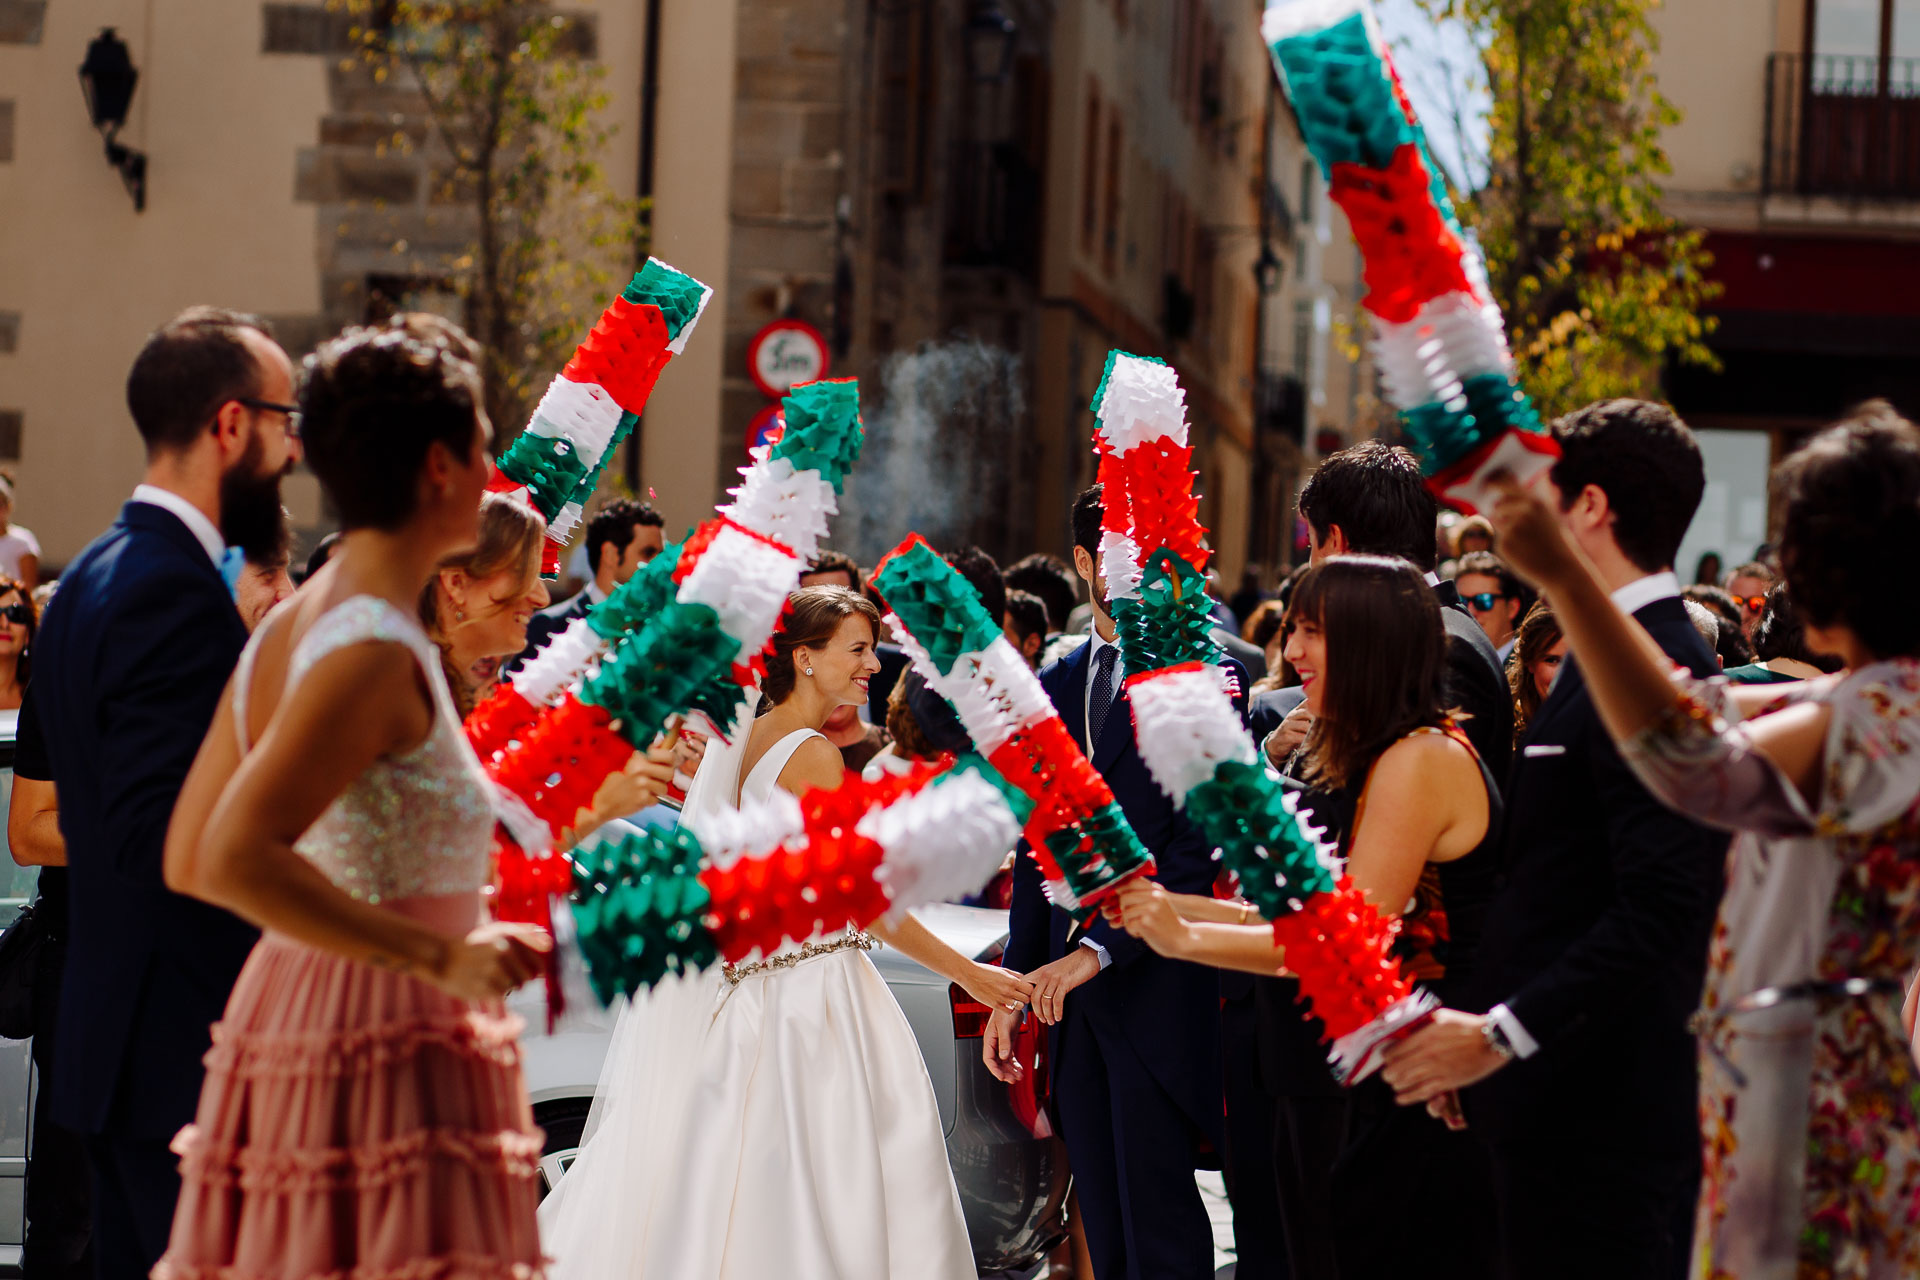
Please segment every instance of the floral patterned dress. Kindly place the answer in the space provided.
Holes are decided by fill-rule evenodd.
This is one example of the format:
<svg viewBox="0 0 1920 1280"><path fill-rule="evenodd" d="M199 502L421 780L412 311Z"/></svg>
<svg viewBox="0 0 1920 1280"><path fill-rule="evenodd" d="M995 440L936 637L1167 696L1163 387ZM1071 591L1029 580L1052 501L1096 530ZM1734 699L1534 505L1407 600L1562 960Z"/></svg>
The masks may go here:
<svg viewBox="0 0 1920 1280"><path fill-rule="evenodd" d="M1830 709L1819 794L1811 805L1752 744L1723 681L1683 681L1686 697L1674 714L1624 747L1622 754L1656 796L1701 820L1741 833L1729 853L1728 886L1715 930L1701 1014L1701 1107L1705 1170L1694 1240L1694 1280L1873 1280L1920 1275L1920 1082L1901 1015L1903 987L1920 959L1920 662L1899 660L1783 688L1768 713L1798 703L1821 702Z"/></svg>

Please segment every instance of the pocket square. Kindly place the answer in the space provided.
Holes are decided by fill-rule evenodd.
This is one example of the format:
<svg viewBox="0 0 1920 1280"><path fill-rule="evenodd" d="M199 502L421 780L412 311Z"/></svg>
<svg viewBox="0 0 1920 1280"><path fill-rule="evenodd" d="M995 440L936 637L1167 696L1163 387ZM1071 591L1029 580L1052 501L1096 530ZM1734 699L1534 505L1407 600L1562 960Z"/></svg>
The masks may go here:
<svg viewBox="0 0 1920 1280"><path fill-rule="evenodd" d="M1534 758L1566 755L1567 748L1565 745L1551 744L1533 744L1524 747L1522 755L1526 758Z"/></svg>

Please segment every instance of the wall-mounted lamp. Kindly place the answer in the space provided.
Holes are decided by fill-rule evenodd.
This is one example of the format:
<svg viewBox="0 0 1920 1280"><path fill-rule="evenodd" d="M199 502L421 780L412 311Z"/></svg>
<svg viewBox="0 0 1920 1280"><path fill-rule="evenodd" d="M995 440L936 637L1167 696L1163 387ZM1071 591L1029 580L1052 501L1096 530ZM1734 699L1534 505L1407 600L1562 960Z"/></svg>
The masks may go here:
<svg viewBox="0 0 1920 1280"><path fill-rule="evenodd" d="M966 56L971 76L976 82L993 83L1004 81L1010 72L1017 41L1017 24L992 0L975 4L965 27Z"/></svg>
<svg viewBox="0 0 1920 1280"><path fill-rule="evenodd" d="M1271 294L1278 286L1284 266L1275 253L1271 244L1263 239L1259 256L1254 265L1253 269L1258 289L1263 296Z"/></svg>
<svg viewBox="0 0 1920 1280"><path fill-rule="evenodd" d="M147 157L144 153L129 148L115 140L118 131L124 126L138 77L126 44L117 37L113 28L107 26L91 43L78 73L93 125L104 136L107 161L119 172L137 211L144 211Z"/></svg>

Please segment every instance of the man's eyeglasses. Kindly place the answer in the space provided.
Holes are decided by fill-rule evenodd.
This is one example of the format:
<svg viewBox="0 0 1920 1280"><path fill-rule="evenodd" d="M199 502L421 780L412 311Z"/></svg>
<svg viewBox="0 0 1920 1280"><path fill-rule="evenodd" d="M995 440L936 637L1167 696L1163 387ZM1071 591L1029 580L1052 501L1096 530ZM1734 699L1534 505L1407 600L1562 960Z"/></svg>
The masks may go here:
<svg viewBox="0 0 1920 1280"><path fill-rule="evenodd" d="M1758 613L1763 610L1766 602L1766 595L1746 597L1735 597L1736 602L1749 612Z"/></svg>
<svg viewBox="0 0 1920 1280"><path fill-rule="evenodd" d="M31 624L33 620L32 606L23 602L16 602L0 609L0 621L12 624L25 626Z"/></svg>
<svg viewBox="0 0 1920 1280"><path fill-rule="evenodd" d="M284 404L256 398L248 397L236 399L238 404L259 411L275 412L283 415L285 422L285 433L289 439L299 439L301 432L302 414L297 406Z"/></svg>
<svg viewBox="0 0 1920 1280"><path fill-rule="evenodd" d="M1482 612L1491 611L1497 601L1512 598L1505 593L1489 592L1483 592L1461 597L1470 607Z"/></svg>

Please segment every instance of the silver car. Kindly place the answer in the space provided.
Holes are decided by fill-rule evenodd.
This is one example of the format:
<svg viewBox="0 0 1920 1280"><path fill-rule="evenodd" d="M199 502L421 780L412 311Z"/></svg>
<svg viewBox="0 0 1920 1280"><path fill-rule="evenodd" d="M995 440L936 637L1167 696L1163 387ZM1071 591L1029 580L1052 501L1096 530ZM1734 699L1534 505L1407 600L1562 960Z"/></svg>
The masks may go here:
<svg viewBox="0 0 1920 1280"><path fill-rule="evenodd" d="M932 1080L978 1268L984 1274L1025 1270L1063 1237L1068 1174L1064 1145L1051 1131L1043 1102L1031 1082L1011 1088L993 1079L982 1064L980 1040L989 1010L892 948L878 948L870 954L913 1026ZM525 1069L535 1115L548 1134L543 1169L549 1186L570 1163L579 1143L609 1044L612 1017L591 1012L568 1019L560 1033L548 1035L543 987L534 983L515 995L511 1003L526 1018ZM0 1276L19 1275L24 1237L26 1168L34 1090L42 1087L29 1055L30 1042L0 1040ZM985 962L998 961L1007 936L1007 912L944 905L917 914L928 927L960 952ZM0 858L0 929L10 923L34 893L38 869L16 867L10 855ZM17 712L0 711L0 816L11 796ZM1045 1058L1044 1028L1020 1033L1041 1037L1029 1049ZM0 849L5 847L5 822L0 819Z"/></svg>
<svg viewBox="0 0 1920 1280"><path fill-rule="evenodd" d="M982 1062L981 1043L989 1009L897 950L878 946L869 954L912 1026L933 1085L978 1270L984 1275L1025 1271L1063 1237L1068 1174L1064 1144L1051 1130L1043 1094L1032 1082L1045 1071L1030 1072L1021 1085L1009 1086L993 1078ZM599 1010L572 1011L555 1034L547 1034L544 987L532 983L508 1003L526 1019L525 1067L536 1119L548 1135L542 1175L549 1187L574 1159L611 1038L612 1016ZM915 912L921 922L958 952L988 963L998 962L1008 936L1006 911L947 905ZM1019 1034L1034 1041L1023 1047L1045 1059L1044 1029L1030 1018ZM568 983L570 999L581 984Z"/></svg>

